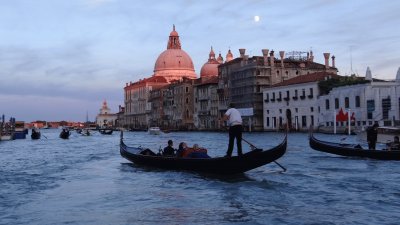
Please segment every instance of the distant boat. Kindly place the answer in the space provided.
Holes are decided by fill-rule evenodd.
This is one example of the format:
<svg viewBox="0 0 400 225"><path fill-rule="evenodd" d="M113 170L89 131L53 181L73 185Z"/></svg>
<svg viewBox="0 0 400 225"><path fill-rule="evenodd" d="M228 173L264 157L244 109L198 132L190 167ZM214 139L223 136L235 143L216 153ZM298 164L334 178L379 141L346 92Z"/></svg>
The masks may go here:
<svg viewBox="0 0 400 225"><path fill-rule="evenodd" d="M81 135L84 136L90 136L91 134L89 130L90 129L85 128L83 130L82 128Z"/></svg>
<svg viewBox="0 0 400 225"><path fill-rule="evenodd" d="M377 142L385 144L393 141L394 140L394 136L399 136L400 138L400 127L386 126L382 126L377 128L377 134L378 132L377 138ZM357 137L358 140L361 141L367 142L367 132L366 130L364 131L359 133Z"/></svg>
<svg viewBox="0 0 400 225"><path fill-rule="evenodd" d="M59 136L60 138L64 139L68 139L70 135L70 133L69 129L65 128L63 128Z"/></svg>
<svg viewBox="0 0 400 225"><path fill-rule="evenodd" d="M114 132L113 131L112 129L99 129L99 133L100 133L104 135L110 135Z"/></svg>
<svg viewBox="0 0 400 225"><path fill-rule="evenodd" d="M0 140L2 141L6 141L13 140L13 135L11 134L6 134L2 133L4 134L0 134Z"/></svg>
<svg viewBox="0 0 400 225"><path fill-rule="evenodd" d="M31 135L31 139L35 139L34 140L36 139L40 139L41 137L41 133L38 129L34 128L33 127Z"/></svg>
<svg viewBox="0 0 400 225"><path fill-rule="evenodd" d="M159 127L150 127L148 130L149 134L156 135L162 134L161 133L161 131Z"/></svg>
<svg viewBox="0 0 400 225"><path fill-rule="evenodd" d="M16 139L25 139L26 137L27 131L28 130L24 128L25 124L24 121L15 121L14 124L15 127L14 130L13 138Z"/></svg>
<svg viewBox="0 0 400 225"><path fill-rule="evenodd" d="M46 122L42 129L49 129L49 127L47 121Z"/></svg>

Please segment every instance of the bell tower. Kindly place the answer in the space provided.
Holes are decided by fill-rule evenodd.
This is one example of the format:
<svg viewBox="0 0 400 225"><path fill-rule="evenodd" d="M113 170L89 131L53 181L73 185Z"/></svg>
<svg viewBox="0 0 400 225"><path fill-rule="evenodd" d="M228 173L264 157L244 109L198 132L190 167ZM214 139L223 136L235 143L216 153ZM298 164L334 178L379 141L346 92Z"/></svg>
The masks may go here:
<svg viewBox="0 0 400 225"><path fill-rule="evenodd" d="M173 30L170 34L168 43L167 48L168 49L181 49L181 46L178 33L175 30L175 25L173 25Z"/></svg>

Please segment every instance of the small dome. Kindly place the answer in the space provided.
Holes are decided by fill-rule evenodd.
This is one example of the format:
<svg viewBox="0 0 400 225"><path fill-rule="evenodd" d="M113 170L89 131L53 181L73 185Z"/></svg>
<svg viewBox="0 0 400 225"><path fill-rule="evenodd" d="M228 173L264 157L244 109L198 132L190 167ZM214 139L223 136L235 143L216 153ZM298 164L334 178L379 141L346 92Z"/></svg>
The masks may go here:
<svg viewBox="0 0 400 225"><path fill-rule="evenodd" d="M202 67L200 72L200 76L203 77L217 76L218 74L218 67L219 63L210 63L206 62Z"/></svg>
<svg viewBox="0 0 400 225"><path fill-rule="evenodd" d="M226 57L226 62L228 62L232 60L233 59L233 55L230 49L229 49L227 54Z"/></svg>
<svg viewBox="0 0 400 225"><path fill-rule="evenodd" d="M211 48L209 55L209 58L207 62L203 65L200 72L200 76L203 77L217 76L218 74L218 65L220 64L215 58L215 54L212 47Z"/></svg>

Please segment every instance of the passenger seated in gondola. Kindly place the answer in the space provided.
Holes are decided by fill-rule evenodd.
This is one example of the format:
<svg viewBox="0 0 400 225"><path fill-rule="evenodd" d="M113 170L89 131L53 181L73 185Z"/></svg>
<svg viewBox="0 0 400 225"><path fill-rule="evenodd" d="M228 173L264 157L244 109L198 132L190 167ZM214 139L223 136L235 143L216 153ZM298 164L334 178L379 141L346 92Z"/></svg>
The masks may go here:
<svg viewBox="0 0 400 225"><path fill-rule="evenodd" d="M183 157L183 154L186 148L187 148L187 144L185 142L181 142L179 145L176 155L178 157Z"/></svg>
<svg viewBox="0 0 400 225"><path fill-rule="evenodd" d="M196 144L191 148L187 147L183 150L182 157L191 158L210 158L210 157L207 153L207 149L203 148L201 148Z"/></svg>
<svg viewBox="0 0 400 225"><path fill-rule="evenodd" d="M396 136L394 137L394 141L388 144L388 149L389 151L393 150L397 150L396 151L400 150L400 143L399 138L400 137Z"/></svg>
<svg viewBox="0 0 400 225"><path fill-rule="evenodd" d="M152 151L149 149L145 149L141 151L140 154L144 155L148 155L155 156L156 154Z"/></svg>
<svg viewBox="0 0 400 225"><path fill-rule="evenodd" d="M171 140L168 141L168 146L164 148L163 152L163 156L174 156L175 154L175 149L173 147L173 141Z"/></svg>

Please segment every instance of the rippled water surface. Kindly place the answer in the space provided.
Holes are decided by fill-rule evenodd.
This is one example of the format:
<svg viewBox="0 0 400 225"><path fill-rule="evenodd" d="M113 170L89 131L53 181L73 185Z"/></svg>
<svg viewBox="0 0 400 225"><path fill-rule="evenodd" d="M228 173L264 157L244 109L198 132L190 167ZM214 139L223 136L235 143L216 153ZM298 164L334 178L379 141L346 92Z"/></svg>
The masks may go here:
<svg viewBox="0 0 400 225"><path fill-rule="evenodd" d="M287 153L278 162L288 169L285 173L275 162L234 177L221 177L181 171L168 171L137 166L122 158L119 153L119 132L109 136L96 133L92 136L86 137L75 134L68 140L58 139L59 130L42 130L42 140L18 140L0 143L0 224L173 224L400 224L400 162L392 161L383 161L341 157L311 150L308 144L307 134L289 133ZM178 132L153 136L143 132L126 132L124 141L129 145L135 146L139 145L157 149L171 139L177 144L182 141L207 147L211 156L221 156L225 154L227 143L227 133L200 132ZM245 133L244 138L258 147L268 148L278 144L283 138L283 133ZM320 139L338 141L344 136L316 134ZM346 142L355 142L355 136L346 138ZM250 148L244 143L247 152Z"/></svg>

